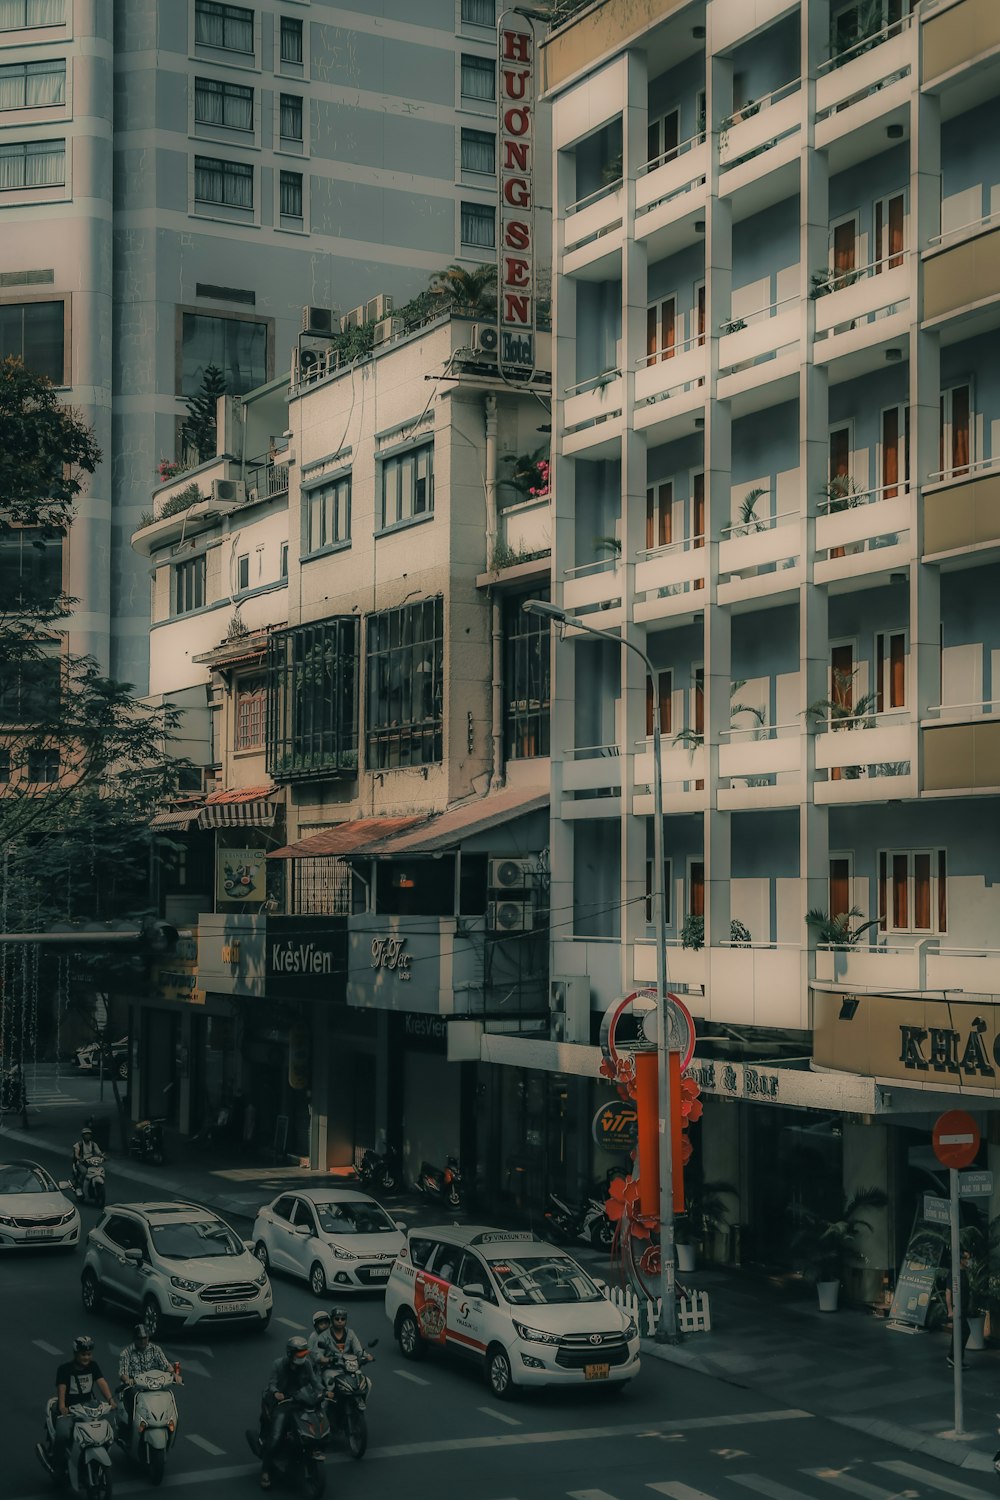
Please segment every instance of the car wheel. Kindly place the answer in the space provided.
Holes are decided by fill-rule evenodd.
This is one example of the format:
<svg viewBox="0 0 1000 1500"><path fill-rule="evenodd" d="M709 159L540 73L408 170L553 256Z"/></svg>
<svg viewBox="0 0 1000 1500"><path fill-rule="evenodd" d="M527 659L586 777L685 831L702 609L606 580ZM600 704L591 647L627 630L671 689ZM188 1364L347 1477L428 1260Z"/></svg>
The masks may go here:
<svg viewBox="0 0 1000 1500"><path fill-rule="evenodd" d="M271 1266L269 1254L266 1243L262 1240L258 1240L254 1247L254 1254L266 1271L270 1272Z"/></svg>
<svg viewBox="0 0 1000 1500"><path fill-rule="evenodd" d="M382 1175L382 1187L384 1191L390 1192L394 1192L397 1186L396 1177L394 1171L390 1168L384 1168Z"/></svg>
<svg viewBox="0 0 1000 1500"><path fill-rule="evenodd" d="M124 1059L118 1062L117 1074L119 1081L127 1081L129 1074L129 1066L127 1060Z"/></svg>
<svg viewBox="0 0 1000 1500"><path fill-rule="evenodd" d="M308 1277L310 1289L316 1298L323 1298L327 1293L328 1289L325 1269L319 1261L314 1261L310 1269Z"/></svg>
<svg viewBox="0 0 1000 1500"><path fill-rule="evenodd" d="M83 1272L81 1279L81 1289L82 1303L85 1313L96 1313L100 1311L103 1301L103 1296L99 1282L92 1270L88 1269Z"/></svg>
<svg viewBox="0 0 1000 1500"><path fill-rule="evenodd" d="M416 1361L424 1358L426 1354L426 1345L421 1335L414 1315L408 1310L404 1310L397 1319L396 1335L401 1354L408 1360Z"/></svg>
<svg viewBox="0 0 1000 1500"><path fill-rule="evenodd" d="M163 1333L166 1321L163 1316L156 1298L150 1294L144 1300L142 1306L142 1320L148 1332L151 1341L155 1341L158 1335Z"/></svg>
<svg viewBox="0 0 1000 1500"><path fill-rule="evenodd" d="M593 1249L610 1249L614 1240L615 1226L605 1214L591 1225L590 1238Z"/></svg>
<svg viewBox="0 0 1000 1500"><path fill-rule="evenodd" d="M498 1345L493 1345L486 1353L486 1378L490 1391L497 1399L504 1400L511 1399L514 1394L514 1386L510 1361L504 1349Z"/></svg>
<svg viewBox="0 0 1000 1500"><path fill-rule="evenodd" d="M451 1186L448 1191L447 1200L450 1206L457 1208L461 1205L461 1196L459 1191L456 1187Z"/></svg>

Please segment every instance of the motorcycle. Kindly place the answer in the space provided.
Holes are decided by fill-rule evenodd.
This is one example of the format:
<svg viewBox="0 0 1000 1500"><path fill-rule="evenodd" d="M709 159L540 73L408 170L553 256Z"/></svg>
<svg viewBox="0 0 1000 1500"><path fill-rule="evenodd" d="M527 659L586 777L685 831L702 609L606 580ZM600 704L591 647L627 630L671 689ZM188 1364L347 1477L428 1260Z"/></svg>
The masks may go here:
<svg viewBox="0 0 1000 1500"><path fill-rule="evenodd" d="M444 1170L425 1161L421 1163L419 1173L415 1184L417 1191L429 1197L445 1201L452 1207L460 1206L463 1194L462 1185L462 1174L457 1158L449 1154Z"/></svg>
<svg viewBox="0 0 1000 1500"><path fill-rule="evenodd" d="M571 1204L554 1193L549 1194L549 1206L545 1213L547 1236L558 1243L571 1243L578 1239L584 1239L596 1249L610 1249L614 1238L615 1227L608 1217L604 1202L592 1195L576 1206Z"/></svg>
<svg viewBox="0 0 1000 1500"><path fill-rule="evenodd" d="M167 1453L176 1440L178 1419L177 1406L171 1386L179 1381L179 1366L175 1365L174 1374L159 1369L137 1374L132 1382L137 1392L131 1423L123 1402L119 1405L116 1438L118 1444L134 1462L146 1471L152 1484L157 1487L163 1480Z"/></svg>
<svg viewBox="0 0 1000 1500"><path fill-rule="evenodd" d="M128 1148L130 1155L141 1161L148 1161L157 1166L163 1165L165 1158L163 1146L163 1130L164 1118L155 1118L137 1122L130 1137Z"/></svg>
<svg viewBox="0 0 1000 1500"><path fill-rule="evenodd" d="M55 1424L57 1417L57 1400L53 1396L46 1404L45 1440L36 1445L36 1451L44 1468L58 1481L65 1474L73 1494L84 1496L88 1500L110 1500L112 1485L110 1448L114 1440L114 1432L107 1415L113 1410L110 1404L101 1401L92 1405L76 1404L67 1409L74 1421L72 1437L65 1458L65 1471L55 1454Z"/></svg>
<svg viewBox="0 0 1000 1500"><path fill-rule="evenodd" d="M362 1458L367 1448L368 1438L366 1407L372 1388L372 1380L361 1371L361 1360L355 1354L343 1354L335 1366L323 1371L323 1380L330 1405L330 1418L331 1432L339 1431L346 1437L351 1454L356 1459ZM375 1338L367 1347L372 1349L379 1342Z"/></svg>
<svg viewBox="0 0 1000 1500"><path fill-rule="evenodd" d="M73 1164L70 1180L74 1194L80 1203L89 1200L100 1209L104 1208L106 1196L105 1156L96 1154L82 1158Z"/></svg>
<svg viewBox="0 0 1000 1500"><path fill-rule="evenodd" d="M270 1466L274 1475L282 1482L298 1484L309 1500L319 1500L325 1489L325 1456L322 1450L329 1440L331 1431L327 1403L323 1401L315 1407L292 1401L293 1408L275 1452L271 1455ZM263 1411L259 1431L246 1430L246 1438L251 1450L258 1459L263 1459L263 1443L265 1415Z"/></svg>
<svg viewBox="0 0 1000 1500"><path fill-rule="evenodd" d="M0 1112L9 1112L22 1115L23 1122L27 1125L27 1101L26 1086L21 1069L16 1065L7 1069L0 1074Z"/></svg>
<svg viewBox="0 0 1000 1500"><path fill-rule="evenodd" d="M398 1153L390 1147L383 1154L370 1149L365 1151L357 1170L358 1179L361 1183L391 1192L401 1188L403 1184L403 1178Z"/></svg>

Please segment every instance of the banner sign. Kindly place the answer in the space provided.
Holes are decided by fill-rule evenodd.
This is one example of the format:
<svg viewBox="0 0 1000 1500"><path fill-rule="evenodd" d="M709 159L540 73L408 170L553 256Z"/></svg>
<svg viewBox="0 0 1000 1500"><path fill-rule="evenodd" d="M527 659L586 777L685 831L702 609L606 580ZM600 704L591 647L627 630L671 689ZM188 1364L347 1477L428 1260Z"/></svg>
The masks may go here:
<svg viewBox="0 0 1000 1500"><path fill-rule="evenodd" d="M256 902L263 903L266 899L266 851L262 849L234 848L221 848L217 849L217 879L216 892L217 902L222 905L235 903Z"/></svg>
<svg viewBox="0 0 1000 1500"><path fill-rule="evenodd" d="M535 237L534 202L535 90L535 46L533 32L504 25L499 33L498 84L499 120L499 190L500 194L498 288L499 341L498 365L517 371L532 371L535 361Z"/></svg>
<svg viewBox="0 0 1000 1500"><path fill-rule="evenodd" d="M897 1280L886 1326L912 1332L923 1327L926 1322L932 1295L945 1244L945 1236L933 1229L928 1230L926 1216L924 1223L918 1219L915 1224Z"/></svg>

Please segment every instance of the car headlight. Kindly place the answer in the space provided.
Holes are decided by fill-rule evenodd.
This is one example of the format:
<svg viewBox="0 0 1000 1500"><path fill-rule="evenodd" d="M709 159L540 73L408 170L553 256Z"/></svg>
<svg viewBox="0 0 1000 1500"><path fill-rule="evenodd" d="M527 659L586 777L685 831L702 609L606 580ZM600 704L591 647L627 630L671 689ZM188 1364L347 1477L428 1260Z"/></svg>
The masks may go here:
<svg viewBox="0 0 1000 1500"><path fill-rule="evenodd" d="M63 1215L59 1221L59 1223L64 1224L72 1221L76 1216L77 1212L75 1208L72 1208Z"/></svg>
<svg viewBox="0 0 1000 1500"><path fill-rule="evenodd" d="M193 1292L200 1290L202 1284L189 1279L171 1275L170 1280L170 1284L175 1287L185 1290Z"/></svg>
<svg viewBox="0 0 1000 1500"><path fill-rule="evenodd" d="M260 1276L255 1279L255 1284L261 1287L266 1286L268 1279L268 1277L266 1269L262 1269Z"/></svg>
<svg viewBox="0 0 1000 1500"><path fill-rule="evenodd" d="M8 1227L14 1227L14 1218L0 1214L0 1225Z"/></svg>
<svg viewBox="0 0 1000 1500"><path fill-rule="evenodd" d="M560 1342L556 1335L521 1324L513 1320L513 1327L519 1338L526 1341L537 1342L550 1345L556 1345Z"/></svg>
<svg viewBox="0 0 1000 1500"><path fill-rule="evenodd" d="M329 1246L335 1258L339 1260L353 1260L356 1258L353 1253L331 1242Z"/></svg>
<svg viewBox="0 0 1000 1500"><path fill-rule="evenodd" d="M634 1319L629 1317L625 1331L625 1337L628 1342L634 1339L638 1336L638 1330L637 1325Z"/></svg>

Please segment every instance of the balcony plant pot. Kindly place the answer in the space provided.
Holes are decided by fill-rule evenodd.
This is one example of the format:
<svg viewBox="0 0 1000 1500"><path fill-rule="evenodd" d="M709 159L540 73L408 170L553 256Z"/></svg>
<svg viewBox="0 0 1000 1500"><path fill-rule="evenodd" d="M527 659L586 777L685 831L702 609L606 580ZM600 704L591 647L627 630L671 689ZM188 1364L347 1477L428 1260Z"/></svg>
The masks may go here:
<svg viewBox="0 0 1000 1500"><path fill-rule="evenodd" d="M840 1284L839 1279L831 1281L817 1281L816 1285L819 1307L820 1312L836 1312L838 1307Z"/></svg>

